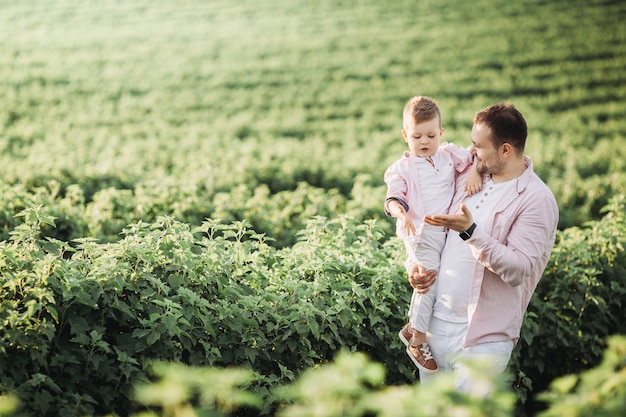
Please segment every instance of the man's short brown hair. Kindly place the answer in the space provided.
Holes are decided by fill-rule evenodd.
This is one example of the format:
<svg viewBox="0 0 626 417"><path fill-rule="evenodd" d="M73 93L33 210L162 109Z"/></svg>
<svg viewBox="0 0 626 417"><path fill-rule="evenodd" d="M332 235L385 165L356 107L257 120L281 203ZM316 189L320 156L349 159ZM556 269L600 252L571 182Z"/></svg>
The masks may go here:
<svg viewBox="0 0 626 417"><path fill-rule="evenodd" d="M489 128L491 132L491 139L495 147L498 148L504 143L508 143L520 153L524 151L527 135L527 124L522 114L511 104L503 103L499 103L488 107L476 113L473 120L473 124L482 124Z"/></svg>

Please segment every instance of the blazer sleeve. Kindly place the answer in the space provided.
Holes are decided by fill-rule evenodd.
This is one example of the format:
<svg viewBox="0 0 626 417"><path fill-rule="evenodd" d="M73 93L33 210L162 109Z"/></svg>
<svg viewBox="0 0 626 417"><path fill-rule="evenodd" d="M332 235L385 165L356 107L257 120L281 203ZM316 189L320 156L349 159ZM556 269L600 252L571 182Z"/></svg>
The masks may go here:
<svg viewBox="0 0 626 417"><path fill-rule="evenodd" d="M410 208L407 201L407 194L408 188L406 180L398 163L395 163L387 169L384 175L384 180L387 185L387 192L384 206L386 215L390 216L388 209L388 202L391 200L397 200L405 209L408 212Z"/></svg>
<svg viewBox="0 0 626 417"><path fill-rule="evenodd" d="M532 192L525 196L519 209L511 213L505 211L497 213L491 233L477 226L469 242L476 259L487 268L500 277L504 282L513 287L519 286L525 283L527 279L541 275L549 259L555 241L558 218L558 207L552 193L546 188L538 192Z"/></svg>

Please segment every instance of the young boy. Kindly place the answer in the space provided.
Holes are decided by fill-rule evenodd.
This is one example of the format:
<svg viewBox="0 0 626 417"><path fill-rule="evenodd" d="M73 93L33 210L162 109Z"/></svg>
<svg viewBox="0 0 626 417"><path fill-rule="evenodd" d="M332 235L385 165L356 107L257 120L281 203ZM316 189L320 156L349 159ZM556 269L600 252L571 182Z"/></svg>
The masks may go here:
<svg viewBox="0 0 626 417"><path fill-rule="evenodd" d="M417 96L409 100L403 111L403 128L402 133L409 150L386 170L384 179L388 187L385 204L386 215L397 218L396 230L397 236L403 239L408 252L408 256L427 270L438 272L441 252L446 238L446 232L443 227L434 226L423 223L424 216L433 213L448 213L454 192L456 176L472 164L473 158L469 151L445 142L439 145L443 132L440 111L435 101L429 97ZM415 365L424 372L429 373L436 372L438 368L429 348L426 337L435 297L435 284L426 293L421 295L414 289L409 309L409 322L399 333L400 338L407 347L407 353ZM482 178L476 169L473 167L465 189L470 195L482 190Z"/></svg>

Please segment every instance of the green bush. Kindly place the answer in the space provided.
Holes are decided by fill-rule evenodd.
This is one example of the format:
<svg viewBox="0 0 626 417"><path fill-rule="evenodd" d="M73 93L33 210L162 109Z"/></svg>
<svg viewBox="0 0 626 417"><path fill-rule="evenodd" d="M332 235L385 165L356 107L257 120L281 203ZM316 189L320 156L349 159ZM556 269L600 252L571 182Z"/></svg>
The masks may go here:
<svg viewBox="0 0 626 417"><path fill-rule="evenodd" d="M452 375L440 374L428 385L385 386L385 368L361 353L340 352L329 362L305 371L292 382L275 386L271 395L272 401L282 404L275 414L281 417L315 416L320 417L348 416L359 417L443 416L506 417L513 416L515 398L504 375L488 382L493 389L489 397L456 393ZM257 378L253 371L241 368L191 367L176 363L154 362L148 369L152 381L138 384L134 387L132 397L137 411L131 417L208 416L215 417L255 415L267 407L264 403L269 397L263 398L248 388ZM611 417L625 414L626 408L626 336L610 337L601 365L576 375L569 375L558 378L551 384L550 389L537 395L546 403L546 408L537 417L570 416L580 417L589 416ZM0 416L18 417L19 403L14 396L0 395ZM473 369L475 379L481 377L480 367Z"/></svg>
<svg viewBox="0 0 626 417"><path fill-rule="evenodd" d="M609 337L601 364L592 369L584 371L577 375L573 374L557 378L550 385L550 390L540 394L539 398L548 404L548 408L537 416L542 417L558 417L562 416L583 417L606 417L621 416L626 414L626 335Z"/></svg>
<svg viewBox="0 0 626 417"><path fill-rule="evenodd" d="M23 210L24 222L11 231L11 239L0 246L0 318L5 325L0 332L0 392L14 392L30 411L40 416L98 414L128 410L131 386L147 380L146 369L153 360L177 361L191 365L239 366L250 367L261 376L255 390L261 394L277 383L292 380L304 370L329 360L340 349L369 352L373 357L395 367L390 377L396 380L414 377L408 363L397 368L390 348L400 352L400 343L394 336L402 321L410 293L397 254L402 253L397 245L381 244L383 233L373 222L361 223L346 217L330 220L320 217L312 220L301 233L301 241L292 248L278 250L266 244L265 237L251 230L245 221L226 224L211 219L192 231L189 226L162 216L153 223L137 223L124 228L124 237L118 242L103 244L81 238L72 245L52 238L42 238L42 230L53 225L53 219L41 206Z"/></svg>
<svg viewBox="0 0 626 417"><path fill-rule="evenodd" d="M313 217L299 234L296 245L278 250L244 221L225 223L209 219L196 229L164 216L151 223L139 222L126 227L119 242L99 243L87 238L68 243L41 234L54 227L54 218L40 205L18 213L23 220L10 233L10 240L0 244L0 318L4 324L0 334L0 392L15 393L30 411L38 415L88 415L131 410L131 387L148 379L147 368L155 361L173 361L195 366L237 366L254 370L256 378L249 388L264 400L263 414L271 414L276 406L268 399L273 386L293 381L305 371L332 359L339 350L365 353L388 369L385 384L403 384L415 380L415 370L402 354L402 346L396 335L404 321L410 293L402 265L403 250L398 240L385 241L382 229L373 221L362 223L350 217ZM523 403L528 393L539 392L554 378L597 365L607 335L624 332L621 314L624 287L624 198L617 198L603 220L589 223L586 229L569 229L560 233L551 261L532 301L519 344L511 363L516 390Z"/></svg>
<svg viewBox="0 0 626 417"><path fill-rule="evenodd" d="M440 375L428 385L385 386L385 369L381 364L370 361L364 354L342 351L330 363L306 371L292 383L279 386L274 390L275 396L281 399L283 406L276 414L281 417L296 417L315 416L319 417L368 416L390 417L413 416L474 416L505 417L514 415L514 396L504 375L488 383L493 386L490 397L469 395L456 392L451 374ZM157 410L149 416L171 415L175 412L187 412L189 416L209 415L214 416L233 415L245 408L259 409L261 400L242 388L242 383L254 378L240 370L192 369L170 364L162 364L156 369L159 380L154 383L137 387L136 400L142 404L156 406ZM538 397L546 403L546 408L537 417L584 416L610 417L623 415L626 411L626 336L614 336L609 338L601 363L596 368L557 378L551 383L548 391L538 393ZM480 366L472 370L475 378L481 378ZM216 386L212 381L217 379L224 382Z"/></svg>
<svg viewBox="0 0 626 417"><path fill-rule="evenodd" d="M473 112L499 100L513 101L529 121L528 149L538 173L555 193L561 214L557 247L531 306L512 365L520 398L547 385L552 378L596 365L607 334L623 331L621 300L624 291L623 196L626 192L624 133L626 118L624 2L593 0L539 2L506 0L390 2L310 2L298 0L261 5L256 1L171 3L148 1L64 2L51 9L47 1L1 3L0 26L12 35L0 64L0 254L0 391L16 392L34 414L89 413L125 407L132 384L146 379L148 363L159 358L195 365L246 365L262 376L250 383L264 399L270 388L326 360L338 349L367 352L387 367L386 382L400 385L415 376L395 334L410 295L392 222L382 216L383 171L406 147L399 133L402 105L414 94L431 94L441 105L447 140L466 147ZM601 218L608 202L611 217Z"/></svg>
<svg viewBox="0 0 626 417"><path fill-rule="evenodd" d="M307 370L292 382L275 387L272 393L272 399L281 404L275 415L279 417L364 417L368 416L391 417L415 416L432 417L439 416L510 417L514 407L515 397L507 388L507 381L504 376L488 382L492 387L492 396L456 393L452 374L440 374L427 386L415 385L385 386L385 368L379 363L372 361L363 353L355 353L342 350L328 363ZM241 369L225 369L184 367L178 364L160 364L153 369L158 378L154 383L138 385L135 398L140 404L151 407L152 411L138 414L133 417L150 417L184 415L191 417L198 416L215 416L256 415L263 407L263 400L245 388L246 384L254 379L254 375ZM481 372L474 368L475 377L481 378Z"/></svg>

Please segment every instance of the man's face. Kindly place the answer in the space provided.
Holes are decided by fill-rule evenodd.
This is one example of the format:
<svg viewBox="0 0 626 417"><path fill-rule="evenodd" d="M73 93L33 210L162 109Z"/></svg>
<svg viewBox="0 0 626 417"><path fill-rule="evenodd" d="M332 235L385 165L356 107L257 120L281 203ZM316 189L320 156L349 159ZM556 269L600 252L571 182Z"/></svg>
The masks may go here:
<svg viewBox="0 0 626 417"><path fill-rule="evenodd" d="M498 175L504 171L504 162L500 156L500 149L496 149L492 140L491 139L491 129L483 124L474 124L471 133L471 139L472 143L471 152L475 157L477 170L482 174Z"/></svg>
<svg viewBox="0 0 626 417"><path fill-rule="evenodd" d="M439 127L439 119L436 117L428 121L422 122L415 124L410 123L407 128L402 131L404 138L407 143L412 154L417 157L429 157L435 154L438 148L441 137L444 129Z"/></svg>

